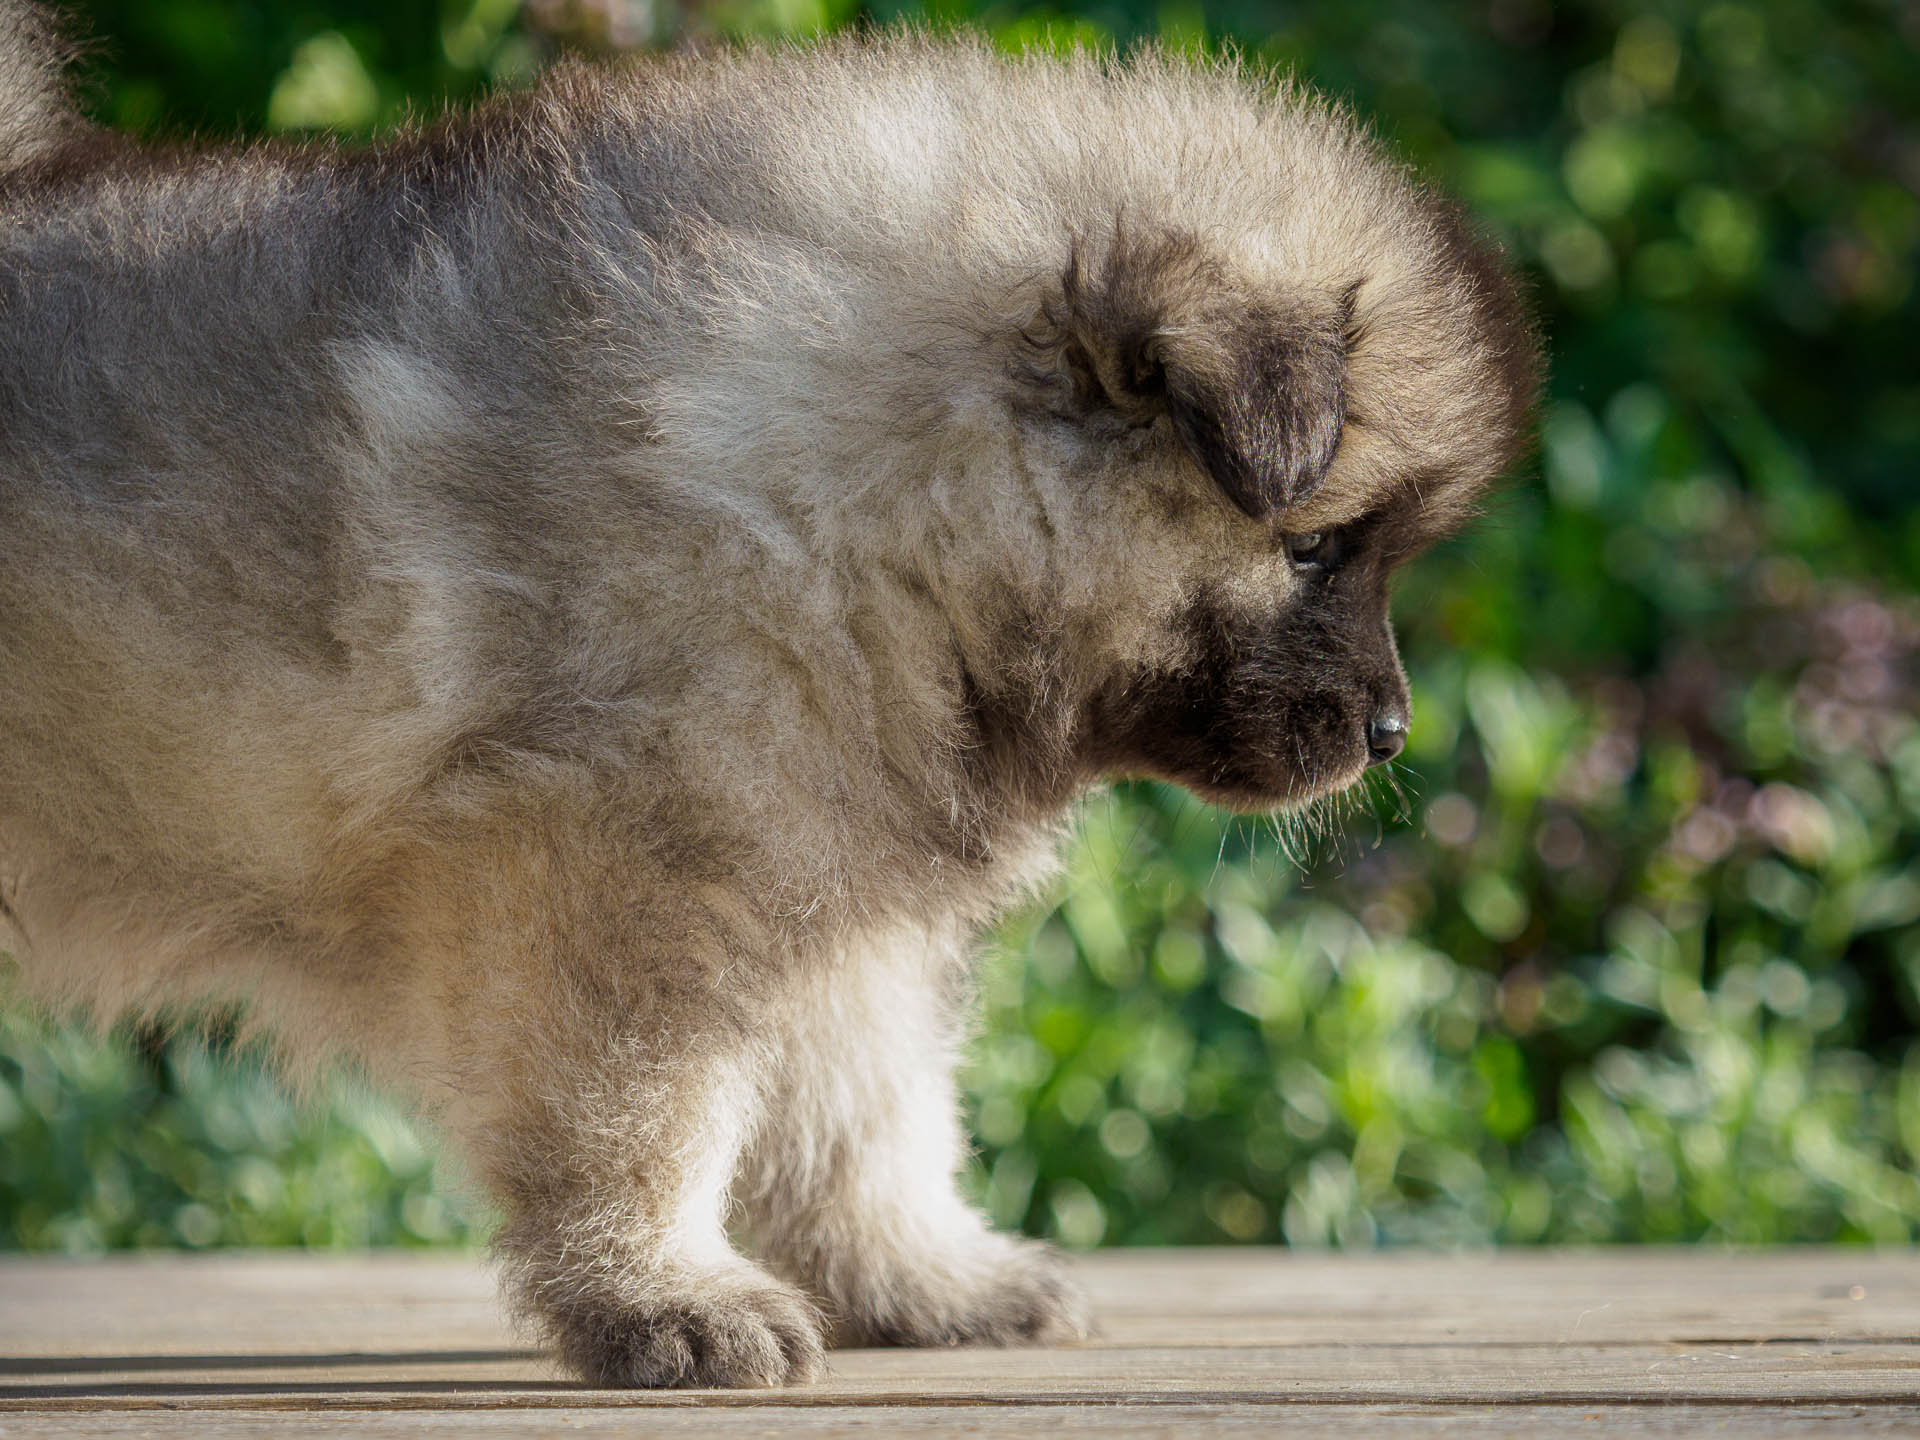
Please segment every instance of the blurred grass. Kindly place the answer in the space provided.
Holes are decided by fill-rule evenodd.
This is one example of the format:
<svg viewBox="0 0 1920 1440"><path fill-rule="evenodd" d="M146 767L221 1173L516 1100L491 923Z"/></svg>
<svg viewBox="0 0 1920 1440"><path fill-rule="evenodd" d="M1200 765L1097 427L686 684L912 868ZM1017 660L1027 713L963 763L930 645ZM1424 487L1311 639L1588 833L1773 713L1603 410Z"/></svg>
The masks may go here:
<svg viewBox="0 0 1920 1440"><path fill-rule="evenodd" d="M1920 633L1920 303L1920 11L1894 3L1411 3L847 3L843 0L340 0L283 6L227 0L96 0L103 118L136 130L378 129L422 105L519 82L562 46L599 49L728 34L786 34L906 15L983 27L1006 45L1165 39L1195 49L1231 42L1342 94L1489 221L1530 273L1555 360L1538 470L1496 501L1485 526L1408 576L1399 604L1416 724L1397 777L1312 832L1228 819L1164 788L1135 784L1091 804L1067 884L996 937L984 971L985 1031L968 1079L984 1200L1002 1222L1084 1243L1287 1240L1298 1245L1566 1240L1910 1241L1920 1227L1920 727L1914 719ZM71 1250L123 1245L440 1243L475 1239L488 1224L394 1111L347 1090L295 1109L256 1068L196 1041L92 1040L15 1013L0 1022L0 1243Z"/></svg>

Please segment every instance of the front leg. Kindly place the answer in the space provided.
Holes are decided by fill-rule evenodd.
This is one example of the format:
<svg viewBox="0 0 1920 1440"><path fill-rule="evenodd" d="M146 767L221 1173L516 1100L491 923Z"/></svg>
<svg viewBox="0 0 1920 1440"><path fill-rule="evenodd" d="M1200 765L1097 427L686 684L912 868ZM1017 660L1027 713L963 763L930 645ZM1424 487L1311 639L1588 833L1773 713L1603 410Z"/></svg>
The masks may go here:
<svg viewBox="0 0 1920 1440"><path fill-rule="evenodd" d="M737 1056L700 1056L650 1037L621 1036L571 1078L575 1088L562 1104L540 1103L533 1121L495 1134L481 1146L510 1216L494 1241L512 1294L570 1368L591 1383L608 1386L770 1386L818 1378L824 1367L821 1318L809 1299L734 1250L724 1234L728 1184L735 1171L753 1080Z"/></svg>
<svg viewBox="0 0 1920 1440"><path fill-rule="evenodd" d="M810 976L786 1009L777 1086L749 1151L740 1195L756 1250L825 1305L841 1343L920 1345L1049 1343L1083 1338L1089 1332L1085 1301L1055 1253L1040 1243L995 1234L955 1188L966 1146L953 1077L962 1028L940 960L878 949L846 955Z"/></svg>
<svg viewBox="0 0 1920 1440"><path fill-rule="evenodd" d="M510 1293L568 1366L590 1383L607 1386L768 1386L817 1378L824 1370L821 1316L805 1295L735 1251L725 1234L730 1189L766 1087L766 987L778 972L768 953L685 895L639 914L619 878L606 894L555 894L553 866L512 867L494 893L514 908L478 907L466 926L449 1059L451 1102L446 1116L507 1212L495 1242Z"/></svg>

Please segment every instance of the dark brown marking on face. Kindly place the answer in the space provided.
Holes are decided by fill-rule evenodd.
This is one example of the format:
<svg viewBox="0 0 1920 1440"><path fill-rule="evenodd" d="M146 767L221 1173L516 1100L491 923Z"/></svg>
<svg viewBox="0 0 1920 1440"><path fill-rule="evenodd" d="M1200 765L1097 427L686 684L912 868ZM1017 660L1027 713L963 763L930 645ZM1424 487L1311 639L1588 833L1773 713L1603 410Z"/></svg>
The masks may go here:
<svg viewBox="0 0 1920 1440"><path fill-rule="evenodd" d="M1385 518L1359 521L1323 541L1319 563L1302 564L1299 591L1270 610L1252 611L1206 589L1191 598L1177 625L1188 639L1184 662L1160 671L1116 676L1096 692L1084 711L1081 750L1091 770L1106 776L1145 775L1178 783L1212 802L1255 811L1298 803L1350 783L1369 761L1369 732L1382 716L1407 717L1408 696L1387 611L1390 568Z"/></svg>

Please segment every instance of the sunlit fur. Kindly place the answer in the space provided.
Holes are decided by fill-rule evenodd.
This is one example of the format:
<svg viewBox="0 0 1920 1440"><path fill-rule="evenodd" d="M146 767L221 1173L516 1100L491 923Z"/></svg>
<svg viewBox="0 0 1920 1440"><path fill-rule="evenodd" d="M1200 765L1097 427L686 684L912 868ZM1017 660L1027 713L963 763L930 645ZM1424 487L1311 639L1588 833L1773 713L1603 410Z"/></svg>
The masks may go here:
<svg viewBox="0 0 1920 1440"><path fill-rule="evenodd" d="M1293 806L1347 787L1365 765L1367 715L1406 701L1384 609L1392 566L1459 520L1514 452L1531 396L1533 350L1507 281L1464 226L1336 111L1269 76L1156 54L1005 60L978 44L906 35L550 74L536 90L380 143L161 149L86 130L64 107L42 16L0 0L0 930L32 989L107 1017L242 1002L296 1071L342 1055L409 1096L457 1140L507 1213L498 1244L514 1296L581 1375L606 1384L772 1384L818 1373L824 1335L912 1344L1057 1340L1083 1333L1085 1308L1042 1248L992 1234L953 1188L964 1145L952 1080L977 929L1046 875L1074 799L1111 773L1159 773L1236 805ZM1296 564L1289 536L1338 534L1340 567Z"/></svg>

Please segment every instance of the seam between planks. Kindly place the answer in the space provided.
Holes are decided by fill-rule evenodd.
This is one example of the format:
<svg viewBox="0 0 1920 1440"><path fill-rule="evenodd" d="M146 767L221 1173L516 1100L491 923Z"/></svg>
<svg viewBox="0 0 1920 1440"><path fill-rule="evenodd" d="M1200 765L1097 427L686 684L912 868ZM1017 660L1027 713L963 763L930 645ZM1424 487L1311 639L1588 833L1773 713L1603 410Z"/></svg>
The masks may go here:
<svg viewBox="0 0 1920 1440"><path fill-rule="evenodd" d="M247 1393L226 1389L204 1395L49 1397L0 1402L0 1413L24 1415L129 1412L149 1413L246 1410L283 1412L345 1410L406 1413L575 1409L682 1410L948 1409L1109 1407L1157 1408L1199 1406L1284 1409L1297 1406L1360 1407L1411 1405L1440 1408L1542 1408L1615 1407L1689 1409L1719 1407L1771 1408L1808 1406L1895 1409L1920 1406L1920 1391L1866 1395L1771 1393L1765 1395L1683 1392L1652 1395L1618 1391L1505 1391L1448 1395L1413 1395L1397 1390L1306 1390L1295 1392L1188 1390L1145 1393L1102 1391L949 1396L851 1395L813 1397L649 1394L645 1399L603 1392L519 1393L510 1398L475 1397L463 1403L445 1395L413 1395L360 1389L345 1392Z"/></svg>

